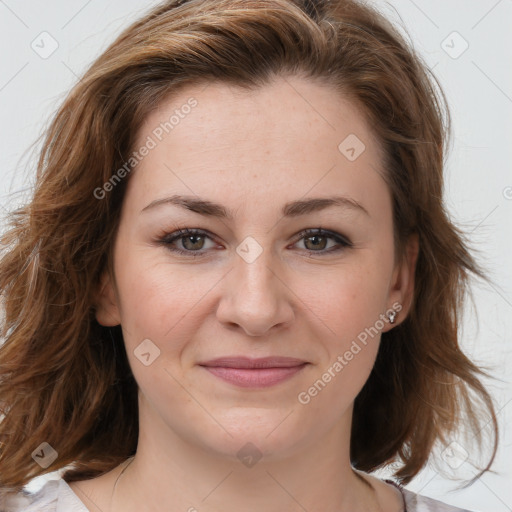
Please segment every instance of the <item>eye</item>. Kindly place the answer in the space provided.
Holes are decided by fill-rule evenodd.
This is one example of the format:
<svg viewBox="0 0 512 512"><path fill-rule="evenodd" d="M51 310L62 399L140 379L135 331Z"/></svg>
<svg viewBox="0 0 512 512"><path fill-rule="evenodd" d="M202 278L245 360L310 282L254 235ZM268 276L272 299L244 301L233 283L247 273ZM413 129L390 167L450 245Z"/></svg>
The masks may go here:
<svg viewBox="0 0 512 512"><path fill-rule="evenodd" d="M203 249L204 243L206 239L211 240L211 237L205 232L202 230L185 228L164 236L161 241L169 250L178 254L195 257L203 255L205 252L199 252L200 249ZM172 245L177 241L182 242L178 244L185 249L178 248Z"/></svg>
<svg viewBox="0 0 512 512"><path fill-rule="evenodd" d="M298 241L303 241L307 251L311 254L316 253L321 256L342 250L348 247L352 247L353 245L348 239L341 234L320 228L308 229L301 232ZM327 250L325 250L329 240L334 241L334 246Z"/></svg>
<svg viewBox="0 0 512 512"><path fill-rule="evenodd" d="M212 237L205 231L198 229L184 228L163 236L159 241L169 250L177 254L195 257L201 256L205 254L205 241L209 240L213 242ZM348 239L341 234L320 228L304 230L300 233L299 237L295 243L303 241L309 254L317 254L320 256L340 251L353 245ZM329 240L334 243L330 248L326 250Z"/></svg>

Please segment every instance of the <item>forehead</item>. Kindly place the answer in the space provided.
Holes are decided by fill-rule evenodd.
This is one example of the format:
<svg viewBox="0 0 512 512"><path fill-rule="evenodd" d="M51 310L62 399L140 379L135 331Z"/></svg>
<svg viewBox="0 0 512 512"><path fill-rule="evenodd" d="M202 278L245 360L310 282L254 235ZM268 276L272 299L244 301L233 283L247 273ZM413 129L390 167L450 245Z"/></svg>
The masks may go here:
<svg viewBox="0 0 512 512"><path fill-rule="evenodd" d="M353 134L374 146L377 141L368 125L361 109L351 100L331 85L316 80L291 76L275 78L271 83L252 89L248 89L222 82L213 82L181 87L166 98L147 115L137 135L137 145L142 144L145 136L151 132L158 139L190 129L196 130L216 131L200 141L206 146L215 135L224 137L229 136L226 142L242 139L260 142L261 138L256 138L258 128L264 127L264 139L267 144L282 141L307 132L312 144L330 132L338 136Z"/></svg>
<svg viewBox="0 0 512 512"><path fill-rule="evenodd" d="M244 197L259 201L289 194L294 199L301 196L329 192L336 188L338 192L350 192L362 200L377 186L382 187L382 165L380 144L368 126L362 112L342 94L325 84L295 77L282 77L253 91L218 82L185 87L163 102L147 116L137 135L135 149L151 145L151 149L137 166L131 180L137 187L137 196L144 194L154 200L171 189L180 193L222 197L228 202L230 197Z"/></svg>

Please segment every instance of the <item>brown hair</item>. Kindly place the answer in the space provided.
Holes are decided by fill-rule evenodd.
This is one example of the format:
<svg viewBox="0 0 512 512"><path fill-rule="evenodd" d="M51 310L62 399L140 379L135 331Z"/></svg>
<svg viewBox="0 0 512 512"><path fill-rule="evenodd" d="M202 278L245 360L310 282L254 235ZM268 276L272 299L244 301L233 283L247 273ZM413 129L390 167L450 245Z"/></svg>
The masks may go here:
<svg viewBox="0 0 512 512"><path fill-rule="evenodd" d="M437 441L447 445L465 413L466 425L481 445L480 414L484 408L492 425L494 442L488 470L496 453L498 431L493 401L478 378L485 373L464 355L458 344L458 329L470 273L485 277L469 252L462 233L451 223L443 204L443 162L451 123L445 99L434 77L398 31L379 12L354 0L322 1L298 0L192 0L164 2L124 31L94 63L67 97L49 128L39 160L35 190L30 203L12 214L11 225L2 238L4 248L0 266L0 284L5 310L1 333L6 342L0 347L0 487L18 490L33 477L71 465L63 477L68 481L91 478L112 469L136 452L138 432L137 386L127 360L120 327L101 327L95 319L93 303L101 273L110 266L110 256L128 175L101 200L93 193L129 160L137 130L150 111L171 94L190 83L220 81L247 88L261 87L277 76L300 75L332 86L359 106L384 148L386 179L392 193L396 249L401 257L406 237L417 232L420 245L412 310L404 322L384 334L374 369L355 402L351 442L351 459L355 468L368 471L399 461L395 477L406 484L423 468ZM41 442L48 442L59 454L51 466L42 469L30 455Z"/></svg>

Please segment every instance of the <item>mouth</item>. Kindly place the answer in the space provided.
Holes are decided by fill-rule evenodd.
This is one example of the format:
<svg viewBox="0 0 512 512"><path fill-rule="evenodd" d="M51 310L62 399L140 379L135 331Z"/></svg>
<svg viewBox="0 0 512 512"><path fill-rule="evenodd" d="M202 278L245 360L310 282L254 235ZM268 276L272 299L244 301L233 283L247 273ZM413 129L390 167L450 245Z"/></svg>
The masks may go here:
<svg viewBox="0 0 512 512"><path fill-rule="evenodd" d="M285 357L271 357L254 359L245 357L233 356L235 357L224 357L198 364L204 368L212 375L237 386L247 388L260 388L272 386L287 380L304 369L309 363L300 359Z"/></svg>

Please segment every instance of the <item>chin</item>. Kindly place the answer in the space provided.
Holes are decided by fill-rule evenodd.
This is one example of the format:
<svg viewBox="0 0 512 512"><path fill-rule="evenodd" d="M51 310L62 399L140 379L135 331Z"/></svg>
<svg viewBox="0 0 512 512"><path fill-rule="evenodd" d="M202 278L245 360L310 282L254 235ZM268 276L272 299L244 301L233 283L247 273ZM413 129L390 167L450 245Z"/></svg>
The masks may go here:
<svg viewBox="0 0 512 512"><path fill-rule="evenodd" d="M293 422L289 411L270 410L262 411L257 411L249 409L243 409L239 411L230 411L229 418L216 417L226 430L220 427L203 435L200 443L210 451L222 456L244 463L244 457L258 459L264 456L266 461L284 459L307 443L307 432L303 424L299 425Z"/></svg>

